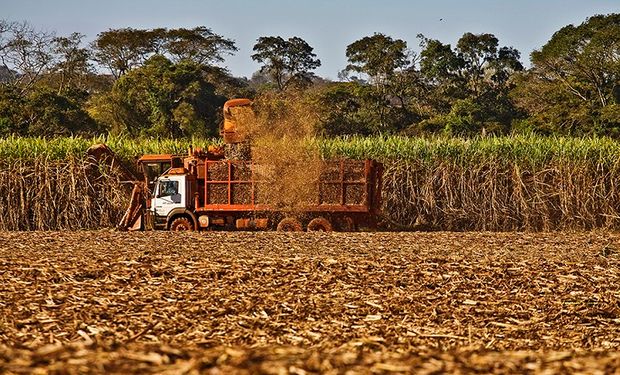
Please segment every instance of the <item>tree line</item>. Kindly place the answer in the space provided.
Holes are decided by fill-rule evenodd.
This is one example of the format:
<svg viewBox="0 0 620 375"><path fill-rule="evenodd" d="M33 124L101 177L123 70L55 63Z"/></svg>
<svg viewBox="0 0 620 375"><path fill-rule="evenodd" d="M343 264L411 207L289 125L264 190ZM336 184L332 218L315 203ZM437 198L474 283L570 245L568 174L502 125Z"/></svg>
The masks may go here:
<svg viewBox="0 0 620 375"><path fill-rule="evenodd" d="M237 50L234 41L216 33L208 27L168 29L112 29L100 33L87 45L79 32L65 37L37 30L32 25L0 20L0 136L17 135L51 136L105 134L164 137L217 136L221 120L221 107L228 98L239 97L303 101L317 121L317 131L326 136L389 134L397 133L415 135L440 134L463 136L531 132L543 134L598 135L620 136L620 14L591 16L578 26L568 25L557 31L545 45L530 54L530 67L525 68L518 50L501 44L494 34L464 33L454 46L419 34L419 51L411 50L406 41L378 33L361 38L346 47L347 66L338 74L338 81L328 81L313 73L321 64L312 47L300 37L263 36L258 38L251 58L262 66L250 79L235 77L220 65Z"/></svg>

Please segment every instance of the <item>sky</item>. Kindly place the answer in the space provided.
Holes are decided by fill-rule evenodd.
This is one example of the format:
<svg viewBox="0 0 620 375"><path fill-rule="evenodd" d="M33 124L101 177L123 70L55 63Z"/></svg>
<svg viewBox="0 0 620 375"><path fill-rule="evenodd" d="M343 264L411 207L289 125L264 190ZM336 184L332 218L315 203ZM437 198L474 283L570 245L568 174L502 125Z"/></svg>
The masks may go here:
<svg viewBox="0 0 620 375"><path fill-rule="evenodd" d="M412 51L420 52L418 34L453 45L466 32L491 33L498 37L501 46L516 47L521 53L523 62L528 66L530 52L544 45L557 30L568 24L581 24L588 16L620 12L620 0L436 0L430 1L408 0L232 0L39 0L0 0L0 19L11 21L27 21L38 29L65 35L75 32L84 33L86 41L92 41L100 31L122 27L147 28L163 27L170 28L206 26L218 34L235 41L239 51L223 63L234 75L249 77L261 67L251 59L253 45L259 36L301 37L311 45L323 65L315 71L320 76L334 80L347 63L345 54L346 46L359 39L377 32L405 40Z"/></svg>

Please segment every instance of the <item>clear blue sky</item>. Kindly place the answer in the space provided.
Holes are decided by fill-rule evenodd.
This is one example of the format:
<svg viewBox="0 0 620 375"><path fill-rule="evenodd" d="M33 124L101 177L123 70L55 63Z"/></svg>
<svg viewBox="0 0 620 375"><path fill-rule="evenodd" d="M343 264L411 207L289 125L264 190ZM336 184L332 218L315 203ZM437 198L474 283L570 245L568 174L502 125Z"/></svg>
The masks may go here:
<svg viewBox="0 0 620 375"><path fill-rule="evenodd" d="M12 21L28 21L36 27L64 35L74 32L82 32L90 42L100 32L111 28L130 27L136 28L209 26L215 32L236 41L238 53L227 58L225 64L235 76L249 76L260 67L251 60L252 47L259 36L278 35L283 37L298 36L304 39L312 46L323 64L316 72L321 76L336 79L337 73L346 66L345 50L347 45L360 38L380 32L406 40L412 50L419 51L417 34L422 33L428 37L452 44L465 32L486 32L495 34L502 45L513 46L521 52L523 61L528 63L530 51L541 47L557 29L568 24L580 24L590 15L620 12L620 0L436 0L432 1L404 0L219 0L0 0L0 18Z"/></svg>

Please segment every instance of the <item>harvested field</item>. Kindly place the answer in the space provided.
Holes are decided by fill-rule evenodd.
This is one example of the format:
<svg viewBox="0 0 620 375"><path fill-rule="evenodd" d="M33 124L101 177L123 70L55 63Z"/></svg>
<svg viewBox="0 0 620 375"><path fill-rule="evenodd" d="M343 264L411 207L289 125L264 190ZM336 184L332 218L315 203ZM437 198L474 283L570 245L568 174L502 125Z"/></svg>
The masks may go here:
<svg viewBox="0 0 620 375"><path fill-rule="evenodd" d="M501 233L220 233L124 233L101 231L97 232L0 232L0 373L60 372L143 373L151 372L188 373L363 373L434 372L480 373L550 372L613 373L620 365L620 235L604 233L509 234Z"/></svg>

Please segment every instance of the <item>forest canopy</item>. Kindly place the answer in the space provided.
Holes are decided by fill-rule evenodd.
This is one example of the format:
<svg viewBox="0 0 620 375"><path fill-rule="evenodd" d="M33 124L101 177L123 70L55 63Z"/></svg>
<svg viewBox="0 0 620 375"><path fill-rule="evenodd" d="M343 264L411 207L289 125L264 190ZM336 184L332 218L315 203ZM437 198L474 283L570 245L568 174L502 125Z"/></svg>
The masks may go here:
<svg viewBox="0 0 620 375"><path fill-rule="evenodd" d="M419 34L417 48L410 47L406 41L381 33L366 36L349 44L343 52L348 61L335 82L319 77L314 72L322 63L312 46L298 36L257 36L251 58L262 66L250 79L233 76L224 66L226 58L238 51L235 42L206 26L172 29L163 28L147 29L122 28L103 31L89 44L80 33L62 36L40 30L28 23L0 20L0 136L19 135L44 136L105 134L180 138L217 136L221 120L220 108L227 99L238 97L288 97L303 100L316 115L318 132L324 136L391 134L419 135L440 134L463 136L523 133L620 136L620 14L592 16L579 25L568 25L560 29L542 46L530 53L529 64L524 63L521 51L505 45L493 34L464 32L454 45Z"/></svg>

